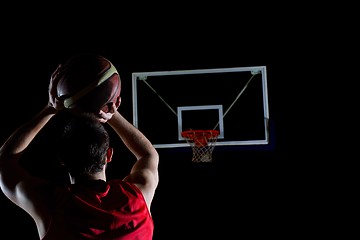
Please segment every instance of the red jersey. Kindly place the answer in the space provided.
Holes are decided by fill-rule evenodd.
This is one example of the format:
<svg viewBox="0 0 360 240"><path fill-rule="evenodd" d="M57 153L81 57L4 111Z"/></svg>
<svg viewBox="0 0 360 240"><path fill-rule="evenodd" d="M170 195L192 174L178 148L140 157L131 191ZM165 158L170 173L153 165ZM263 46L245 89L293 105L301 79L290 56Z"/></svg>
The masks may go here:
<svg viewBox="0 0 360 240"><path fill-rule="evenodd" d="M148 208L141 192L135 185L119 180L114 180L107 182L99 180L95 182L99 188L97 189L75 184L63 189L59 190L56 198L57 202L55 207L55 211L51 223L45 236L42 240L53 240L62 239L60 240L99 239L128 240L151 240L153 236L154 224Z"/></svg>

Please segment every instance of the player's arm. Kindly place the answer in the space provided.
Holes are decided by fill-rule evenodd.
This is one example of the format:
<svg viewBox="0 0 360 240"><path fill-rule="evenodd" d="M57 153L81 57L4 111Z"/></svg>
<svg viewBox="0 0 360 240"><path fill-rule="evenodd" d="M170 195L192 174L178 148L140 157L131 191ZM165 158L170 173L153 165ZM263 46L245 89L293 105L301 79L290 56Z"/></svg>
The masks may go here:
<svg viewBox="0 0 360 240"><path fill-rule="evenodd" d="M149 206L153 198L159 180L158 171L159 157L158 153L149 140L135 127L130 123L117 111L115 111L113 116L108 122L122 140L129 150L133 153L137 160L133 166L130 173L124 180L133 183L142 191L145 198Z"/></svg>
<svg viewBox="0 0 360 240"><path fill-rule="evenodd" d="M0 186L5 195L14 202L21 205L21 197L19 193L23 193L27 191L26 187L30 182L28 181L33 181L32 177L20 166L19 161L24 152L39 132L54 115L56 110L48 106L47 106L30 120L15 130L0 148Z"/></svg>
<svg viewBox="0 0 360 240"><path fill-rule="evenodd" d="M30 193L31 191L30 186L34 186L40 182L40 180L35 178L28 174L26 170L19 164L19 160L32 141L43 128L62 106L55 98L56 85L58 80L56 77L58 72L58 69L52 74L49 86L49 100L47 105L33 117L15 130L3 144L0 149L0 187L6 196L15 203L23 207L27 208L27 204L26 199L31 198Z"/></svg>

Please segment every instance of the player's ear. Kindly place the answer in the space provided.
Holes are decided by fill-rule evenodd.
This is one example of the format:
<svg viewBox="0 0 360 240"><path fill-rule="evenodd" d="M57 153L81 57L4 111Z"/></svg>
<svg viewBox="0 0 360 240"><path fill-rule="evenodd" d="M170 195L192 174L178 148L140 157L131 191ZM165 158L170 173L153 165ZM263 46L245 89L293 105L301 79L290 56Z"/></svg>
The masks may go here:
<svg viewBox="0 0 360 240"><path fill-rule="evenodd" d="M107 152L106 159L107 162L111 162L113 154L113 148L108 148Z"/></svg>

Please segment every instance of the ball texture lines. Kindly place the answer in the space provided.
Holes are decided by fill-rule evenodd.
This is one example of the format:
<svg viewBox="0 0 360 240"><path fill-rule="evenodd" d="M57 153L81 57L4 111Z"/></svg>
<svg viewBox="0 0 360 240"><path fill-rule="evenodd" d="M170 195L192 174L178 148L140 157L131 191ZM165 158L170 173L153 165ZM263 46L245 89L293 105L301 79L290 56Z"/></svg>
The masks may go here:
<svg viewBox="0 0 360 240"><path fill-rule="evenodd" d="M120 97L121 89L121 79L116 69L110 61L102 56L90 54L80 54L71 58L61 66L60 77L57 87L57 96L63 103L65 108L77 112L97 112L101 109L105 108L109 104L116 103Z"/></svg>

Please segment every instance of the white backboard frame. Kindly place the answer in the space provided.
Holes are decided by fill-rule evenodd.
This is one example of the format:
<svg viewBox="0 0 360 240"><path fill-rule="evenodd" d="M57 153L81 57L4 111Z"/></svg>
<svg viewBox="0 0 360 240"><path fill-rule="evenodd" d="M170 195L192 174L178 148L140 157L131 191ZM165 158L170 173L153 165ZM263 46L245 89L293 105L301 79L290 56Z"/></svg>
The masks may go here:
<svg viewBox="0 0 360 240"><path fill-rule="evenodd" d="M254 140L218 142L217 141L216 146L250 145L263 145L269 143L269 126L268 128L269 120L268 93L267 88L267 77L266 66L255 66L251 67L243 67L223 68L203 69L185 70L163 71L141 72L132 72L132 81L133 113L133 125L138 128L139 127L138 110L138 94L137 89L138 81L143 81L152 76L160 76L183 75L191 74L216 73L239 72L250 72L254 75L257 74L261 74L262 88L263 113L264 121L263 120L264 128L264 139ZM180 126L181 122L180 117L182 109L183 110L197 110L195 109L201 110L207 107L199 106L184 106L182 107L178 107L181 111L176 113L178 116L178 129L179 141L185 140L181 136L180 132L182 131ZM185 142L181 143L163 144L154 144L154 147L159 148L189 147L189 145ZM220 135L218 139L223 138L224 134L223 128L224 128L222 120L220 120L219 123L221 137Z"/></svg>

